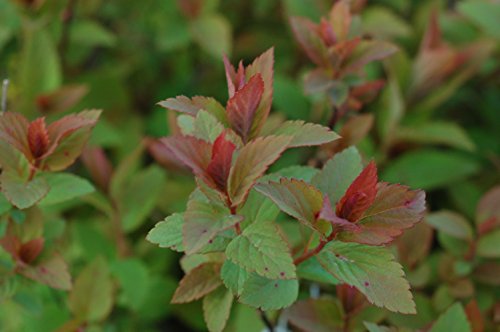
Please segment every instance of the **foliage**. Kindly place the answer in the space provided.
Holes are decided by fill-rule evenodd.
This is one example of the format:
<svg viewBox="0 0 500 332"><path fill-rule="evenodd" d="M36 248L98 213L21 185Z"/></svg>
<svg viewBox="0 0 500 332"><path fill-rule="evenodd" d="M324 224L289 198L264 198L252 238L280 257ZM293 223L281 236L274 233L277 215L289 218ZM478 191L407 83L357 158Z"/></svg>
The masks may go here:
<svg viewBox="0 0 500 332"><path fill-rule="evenodd" d="M153 1L0 0L0 74L9 81L3 88L0 123L0 331L158 331L260 331L264 329L286 331L490 331L499 324L500 242L498 111L498 3L492 0L434 1L293 0L253 1L203 0ZM243 59L235 66L230 59Z"/></svg>

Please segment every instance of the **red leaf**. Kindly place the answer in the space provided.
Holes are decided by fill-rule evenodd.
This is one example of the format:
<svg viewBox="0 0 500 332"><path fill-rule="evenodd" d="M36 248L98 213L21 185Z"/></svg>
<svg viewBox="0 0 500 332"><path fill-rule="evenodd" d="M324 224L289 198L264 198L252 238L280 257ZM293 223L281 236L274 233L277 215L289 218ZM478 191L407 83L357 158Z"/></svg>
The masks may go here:
<svg viewBox="0 0 500 332"><path fill-rule="evenodd" d="M157 140L153 145L153 154L158 153L161 159L165 159L174 157L178 161L192 170L194 174L205 178L205 171L211 160L211 145L206 141L189 136L176 135L178 136L167 137Z"/></svg>
<svg viewBox="0 0 500 332"><path fill-rule="evenodd" d="M271 108L273 93L273 78L274 72L273 68L274 64L274 48L270 48L265 52L254 60L246 69L245 73L246 79L249 79L255 75L260 74L264 83L264 91L261 100L254 117L251 133L251 138L255 138L258 134L266 122Z"/></svg>
<svg viewBox="0 0 500 332"><path fill-rule="evenodd" d="M19 251L19 258L24 262L28 264L29 264L35 260L39 255L43 249L44 245L44 239L42 238L35 238L37 239L33 239L22 245Z"/></svg>
<svg viewBox="0 0 500 332"><path fill-rule="evenodd" d="M236 145L230 141L226 139L226 133L224 132L218 136L213 145L212 150L212 158L207 168L207 173L214 181L216 186L220 191L225 192L227 191L227 183L232 162L232 158Z"/></svg>
<svg viewBox="0 0 500 332"><path fill-rule="evenodd" d="M333 210L329 199L326 194L323 199L323 205L319 215L319 218L326 220L331 222L333 228L340 229L348 231L355 231L359 230L359 226L356 224L345 219L338 217Z"/></svg>
<svg viewBox="0 0 500 332"><path fill-rule="evenodd" d="M235 94L228 102L226 109L229 121L232 127L242 138L245 143L247 142L250 137L253 121L264 91L264 83L260 74L256 74L239 90Z"/></svg>
<svg viewBox="0 0 500 332"><path fill-rule="evenodd" d="M229 98L232 98L234 96L235 92L241 89L245 83L245 69L242 61L239 62L237 72L230 62L226 55L223 59L225 70L228 87Z"/></svg>
<svg viewBox="0 0 500 332"><path fill-rule="evenodd" d="M420 51L427 50L431 50L440 48L443 44L442 43L441 30L439 24L437 11L433 10L431 14L430 21L420 47Z"/></svg>
<svg viewBox="0 0 500 332"><path fill-rule="evenodd" d="M291 17L290 22L291 26L296 39L309 58L318 66L328 66L327 53L327 49L321 37L317 34L318 29L317 25L309 20L301 17Z"/></svg>
<svg viewBox="0 0 500 332"><path fill-rule="evenodd" d="M99 188L105 192L107 192L109 184L113 171L113 167L110 161L107 157L103 149L99 147L94 147L90 148L87 148L83 151L82 158L83 163L89 172L92 179L99 187Z"/></svg>
<svg viewBox="0 0 500 332"><path fill-rule="evenodd" d="M333 29L331 24L324 18L321 18L320 24L318 28L320 34L322 38L326 45L327 46L333 46L336 42L336 36Z"/></svg>
<svg viewBox="0 0 500 332"><path fill-rule="evenodd" d="M346 192L337 205L337 215L352 222L356 222L374 201L377 193L377 188L376 188L378 179L377 174L377 169L375 164L372 160L367 166L358 176L349 187Z"/></svg>
<svg viewBox="0 0 500 332"><path fill-rule="evenodd" d="M35 159L39 158L47 152L50 142L48 134L44 116L35 120L29 124L28 131L28 141L31 153Z"/></svg>
<svg viewBox="0 0 500 332"><path fill-rule="evenodd" d="M349 232L342 232L337 235L338 240L346 242L355 242L370 245L381 245L389 243L402 234L404 230L411 227L422 220L425 212L425 193L420 190L409 190L408 187L400 185L389 185L386 183L382 182L377 185L377 192L375 200L371 206L365 211L362 218L356 222L360 227L360 231L355 233Z"/></svg>

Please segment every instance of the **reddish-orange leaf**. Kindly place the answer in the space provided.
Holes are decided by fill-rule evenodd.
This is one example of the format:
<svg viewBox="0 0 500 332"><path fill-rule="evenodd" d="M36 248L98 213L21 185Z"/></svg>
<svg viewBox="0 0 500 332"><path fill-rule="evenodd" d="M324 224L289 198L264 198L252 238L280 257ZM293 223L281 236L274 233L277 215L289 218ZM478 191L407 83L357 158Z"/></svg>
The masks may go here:
<svg viewBox="0 0 500 332"><path fill-rule="evenodd" d="M243 87L245 83L245 69L242 61L239 62L237 72L230 62L226 55L223 59L228 87L229 98L233 97L236 91L237 91Z"/></svg>
<svg viewBox="0 0 500 332"><path fill-rule="evenodd" d="M16 149L22 152L27 158L30 154L30 150L28 140L28 129L29 123L27 119L21 114L12 112L5 112L0 118L0 140L3 140Z"/></svg>
<svg viewBox="0 0 500 332"><path fill-rule="evenodd" d="M82 158L83 163L89 172L91 177L95 184L97 184L102 191L107 192L113 169L111 162L106 155L103 149L99 147L94 147L90 148L87 148L83 151Z"/></svg>
<svg viewBox="0 0 500 332"><path fill-rule="evenodd" d="M366 167L358 176L349 187L346 192L337 205L337 215L352 222L356 222L374 201L377 193L377 182L378 180L376 164L372 161Z"/></svg>
<svg viewBox="0 0 500 332"><path fill-rule="evenodd" d="M321 18L320 24L318 28L320 34L327 47L333 46L336 42L336 36L333 30L332 26L325 18Z"/></svg>
<svg viewBox="0 0 500 332"><path fill-rule="evenodd" d="M22 245L19 251L19 258L24 262L28 264L32 262L38 257L42 250L44 246L44 239L42 238L35 238Z"/></svg>
<svg viewBox="0 0 500 332"><path fill-rule="evenodd" d="M35 159L40 157L46 153L49 147L50 141L44 117L41 117L31 122L28 127L28 143L32 154Z"/></svg>
<svg viewBox="0 0 500 332"><path fill-rule="evenodd" d="M226 139L226 133L222 132L217 138L214 143L212 149L212 158L207 168L207 172L214 182L217 188L222 192L226 192L228 179L232 161L232 157L235 149L236 149L236 145L230 141Z"/></svg>
<svg viewBox="0 0 500 332"><path fill-rule="evenodd" d="M174 157L178 161L192 170L194 174L204 177L205 171L211 160L211 147L210 143L192 136L186 136L178 135L176 136L167 137L156 140L156 142L153 146L153 154L158 153L162 160L164 158L163 154L167 154L169 158Z"/></svg>
<svg viewBox="0 0 500 332"><path fill-rule="evenodd" d="M231 125L235 132L241 136L244 142L248 141L253 122L257 108L261 100L264 89L264 83L260 74L256 74L239 90L234 95L228 102L226 109L228 118Z"/></svg>
<svg viewBox="0 0 500 332"><path fill-rule="evenodd" d="M355 223L351 222L345 219L338 217L333 210L329 199L326 194L323 198L323 205L319 215L319 218L329 221L334 229L340 229L348 231L357 231L360 227Z"/></svg>

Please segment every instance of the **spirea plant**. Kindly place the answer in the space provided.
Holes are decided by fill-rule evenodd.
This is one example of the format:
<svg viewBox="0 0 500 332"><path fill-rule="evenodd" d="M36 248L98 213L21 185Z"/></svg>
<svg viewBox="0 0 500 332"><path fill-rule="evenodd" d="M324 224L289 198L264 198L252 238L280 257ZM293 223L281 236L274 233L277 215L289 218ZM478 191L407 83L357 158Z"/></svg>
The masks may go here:
<svg viewBox="0 0 500 332"><path fill-rule="evenodd" d="M162 101L159 105L181 114L177 117L178 134L148 141L149 149L158 162L190 169L196 178L197 187L190 195L186 211L168 216L149 232L147 239L154 244L184 253L181 264L185 273L172 299L172 303L185 303L203 298L204 317L210 331L222 331L229 316L232 303L236 301L265 312L289 307L297 301L302 288L311 283L349 285L360 291L370 303L395 312L415 314L415 305L401 266L386 246L423 218L425 207L425 193L399 184L391 184L379 181L374 161L365 162L355 147L346 149L326 162L322 169L296 165L266 175L267 170L287 149L306 146L311 147L334 141L340 137L325 126L299 121L287 121L270 128L266 126L273 93L273 50L269 49L246 67L240 62L236 69L224 58L229 96L225 107L213 98L180 96Z"/></svg>

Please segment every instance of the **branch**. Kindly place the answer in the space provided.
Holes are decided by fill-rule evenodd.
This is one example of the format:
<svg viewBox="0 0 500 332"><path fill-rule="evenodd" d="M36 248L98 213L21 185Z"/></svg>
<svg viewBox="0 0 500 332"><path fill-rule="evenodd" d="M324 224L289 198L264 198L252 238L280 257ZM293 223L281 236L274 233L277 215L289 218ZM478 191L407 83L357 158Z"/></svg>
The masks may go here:
<svg viewBox="0 0 500 332"><path fill-rule="evenodd" d="M337 234L337 230L332 230L331 234L329 235L327 239L322 239L319 244L315 248L305 252L294 260L294 264L297 265L317 254L323 249L325 245L334 239Z"/></svg>

